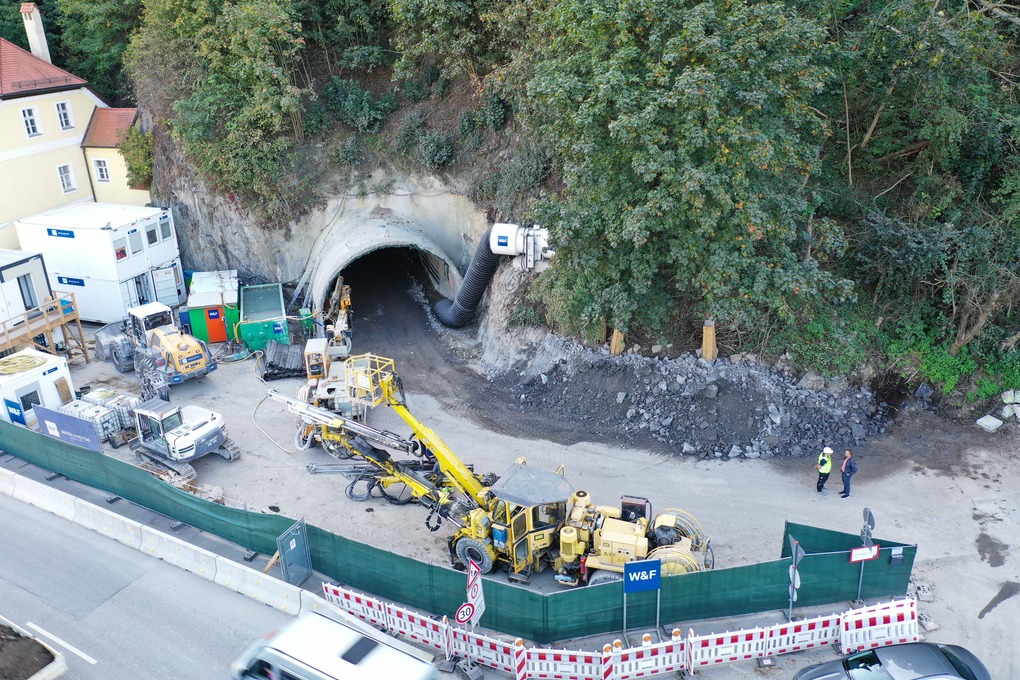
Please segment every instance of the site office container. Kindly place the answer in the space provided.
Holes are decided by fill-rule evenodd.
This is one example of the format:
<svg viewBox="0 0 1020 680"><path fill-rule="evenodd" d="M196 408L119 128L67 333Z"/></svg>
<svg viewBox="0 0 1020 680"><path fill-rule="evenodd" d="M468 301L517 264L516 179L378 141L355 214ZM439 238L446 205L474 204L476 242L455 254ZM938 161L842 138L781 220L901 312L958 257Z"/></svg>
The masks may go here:
<svg viewBox="0 0 1020 680"><path fill-rule="evenodd" d="M192 335L209 343L218 343L236 339L235 328L239 316L238 303L238 279L236 269L210 272L193 272L187 302L189 323Z"/></svg>
<svg viewBox="0 0 1020 680"><path fill-rule="evenodd" d="M45 256L51 288L72 292L77 296L80 318L105 324L123 319L128 308L156 300L174 308L184 300L184 286L176 233L171 213L159 208L87 202L63 207L18 220L15 225L23 249L41 252Z"/></svg>
<svg viewBox="0 0 1020 680"><path fill-rule="evenodd" d="M1 419L34 429L38 429L34 406L39 405L55 410L74 399L74 389L66 359L29 348L0 359L0 397L4 407L0 413Z"/></svg>
<svg viewBox="0 0 1020 680"><path fill-rule="evenodd" d="M28 310L42 305L46 298L53 296L42 254L17 250L0 249L0 322L22 314Z"/></svg>

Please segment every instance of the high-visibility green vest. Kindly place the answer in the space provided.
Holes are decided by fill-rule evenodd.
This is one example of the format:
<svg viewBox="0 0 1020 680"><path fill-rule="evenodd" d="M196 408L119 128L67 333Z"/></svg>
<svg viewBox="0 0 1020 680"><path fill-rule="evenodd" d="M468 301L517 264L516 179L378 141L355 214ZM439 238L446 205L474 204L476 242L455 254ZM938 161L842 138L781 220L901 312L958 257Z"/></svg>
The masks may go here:
<svg viewBox="0 0 1020 680"><path fill-rule="evenodd" d="M826 454L821 454L818 461L819 467L820 465L819 472L822 474L826 474L831 472L832 463L831 456L827 456Z"/></svg>

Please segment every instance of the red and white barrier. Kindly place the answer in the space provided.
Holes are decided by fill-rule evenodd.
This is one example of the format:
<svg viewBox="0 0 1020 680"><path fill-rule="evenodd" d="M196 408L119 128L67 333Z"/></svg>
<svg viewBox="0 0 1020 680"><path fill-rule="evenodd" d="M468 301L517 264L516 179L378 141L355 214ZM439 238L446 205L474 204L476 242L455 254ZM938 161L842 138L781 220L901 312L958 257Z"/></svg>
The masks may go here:
<svg viewBox="0 0 1020 680"><path fill-rule="evenodd" d="M692 629L688 638L689 660L689 669L695 671L701 667L743 660L751 660L765 656L767 631L761 628L700 636L694 636Z"/></svg>
<svg viewBox="0 0 1020 680"><path fill-rule="evenodd" d="M768 629L767 648L767 655L772 656L810 649L833 644L839 641L841 629L840 624L840 615L833 614L828 616L818 617L772 627Z"/></svg>
<svg viewBox="0 0 1020 680"><path fill-rule="evenodd" d="M673 629L671 640L652 644L650 635L645 634L641 647L621 650L615 661L615 680L629 680L657 675L663 673L673 673L689 670L689 657L687 643L678 629Z"/></svg>
<svg viewBox="0 0 1020 680"><path fill-rule="evenodd" d="M840 644L844 654L888 645L920 641L915 599L905 599L848 612L841 617L842 626Z"/></svg>
<svg viewBox="0 0 1020 680"><path fill-rule="evenodd" d="M620 640L605 645L599 653L526 647L520 638L513 643L451 625L446 617L439 621L393 604L384 603L361 593L323 582L323 590L327 601L361 619L386 629L399 636L444 653L447 659L457 656L513 675L516 680L632 680L683 671L694 672L700 668L737 661L751 660L839 643L844 652L919 640L916 602L909 599L796 622L719 634L697 635L691 630L686 638L675 628L670 640L653 644L650 634L645 636L640 646L625 648Z"/></svg>
<svg viewBox="0 0 1020 680"><path fill-rule="evenodd" d="M469 659L473 662L510 673L515 673L514 654L514 649L512 644L464 629L451 626L451 639L452 643L451 654Z"/></svg>

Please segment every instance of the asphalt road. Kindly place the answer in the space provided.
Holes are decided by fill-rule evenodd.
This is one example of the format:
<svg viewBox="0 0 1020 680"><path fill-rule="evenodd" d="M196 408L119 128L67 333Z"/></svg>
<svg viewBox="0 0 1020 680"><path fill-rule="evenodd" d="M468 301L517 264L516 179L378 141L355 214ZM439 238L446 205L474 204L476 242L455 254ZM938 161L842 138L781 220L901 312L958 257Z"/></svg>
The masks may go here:
<svg viewBox="0 0 1020 680"><path fill-rule="evenodd" d="M120 544L94 532L0 494L0 535L4 536L0 558L0 613L66 654L70 677L82 680L137 680L141 678L179 678L221 680L227 677L229 664L250 642L287 621L290 616Z"/></svg>

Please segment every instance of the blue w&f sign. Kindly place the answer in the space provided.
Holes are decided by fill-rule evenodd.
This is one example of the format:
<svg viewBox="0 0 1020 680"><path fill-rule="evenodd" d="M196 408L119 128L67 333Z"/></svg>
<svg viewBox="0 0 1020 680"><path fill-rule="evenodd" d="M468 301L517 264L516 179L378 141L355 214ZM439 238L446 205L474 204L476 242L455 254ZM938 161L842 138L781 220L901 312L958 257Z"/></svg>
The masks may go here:
<svg viewBox="0 0 1020 680"><path fill-rule="evenodd" d="M653 559L626 563L624 571L624 592L628 593L659 590L661 586L661 560Z"/></svg>

